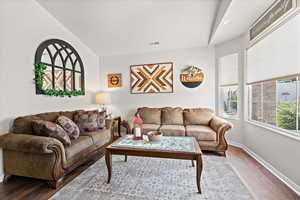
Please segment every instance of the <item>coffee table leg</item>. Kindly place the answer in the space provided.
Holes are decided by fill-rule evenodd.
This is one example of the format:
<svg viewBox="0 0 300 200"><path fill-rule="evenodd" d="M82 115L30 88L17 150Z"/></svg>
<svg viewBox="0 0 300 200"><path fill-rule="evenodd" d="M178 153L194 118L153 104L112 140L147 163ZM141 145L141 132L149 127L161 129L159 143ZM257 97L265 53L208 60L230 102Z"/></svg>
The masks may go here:
<svg viewBox="0 0 300 200"><path fill-rule="evenodd" d="M125 155L124 163L125 162L127 162L127 155Z"/></svg>
<svg viewBox="0 0 300 200"><path fill-rule="evenodd" d="M192 167L195 167L194 162L194 160L190 161L192 162Z"/></svg>
<svg viewBox="0 0 300 200"><path fill-rule="evenodd" d="M106 151L105 153L105 157L108 173L107 185L108 184L109 184L111 179L112 173L112 162L111 153L108 151Z"/></svg>
<svg viewBox="0 0 300 200"><path fill-rule="evenodd" d="M196 177L197 181L198 193L202 194L200 193L202 193L201 190L201 182L200 184L201 180L202 168L203 167L202 164L202 159L201 155L199 156L197 156L196 161L196 169L197 175Z"/></svg>

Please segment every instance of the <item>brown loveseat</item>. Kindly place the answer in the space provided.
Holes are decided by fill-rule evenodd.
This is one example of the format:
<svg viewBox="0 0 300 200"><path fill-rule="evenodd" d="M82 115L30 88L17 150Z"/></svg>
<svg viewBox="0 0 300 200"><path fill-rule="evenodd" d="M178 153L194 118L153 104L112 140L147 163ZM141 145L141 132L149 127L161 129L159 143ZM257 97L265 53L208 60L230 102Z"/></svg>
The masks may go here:
<svg viewBox="0 0 300 200"><path fill-rule="evenodd" d="M228 145L224 136L226 132L232 128L232 124L227 121L216 116L213 110L207 108L203 108L183 109L179 107L174 108L170 107L160 108L155 108L141 107L143 108L138 108L136 114L139 114L143 121L143 131L144 133L155 130L159 130L166 136L192 136L196 138L199 143L202 150L210 150L225 153L228 147ZM123 125L127 127L127 134L131 133L132 127L132 122L123 122Z"/></svg>
<svg viewBox="0 0 300 200"><path fill-rule="evenodd" d="M75 140L72 140L72 144L69 146L64 146L59 140L50 137L36 136L33 130L32 124L32 120L45 120L54 122L61 115L66 116L73 120L74 114L78 111L72 111L68 112L60 112L42 113L42 114L20 117L14 120L11 133L0 136L0 147L3 148L3 155L4 171L6 178L13 175L35 178L46 180L51 187L57 188L65 175L75 168L94 157L98 153L104 151L104 147L113 140L112 133L113 120L106 120L106 129L84 135L81 134L79 138Z"/></svg>

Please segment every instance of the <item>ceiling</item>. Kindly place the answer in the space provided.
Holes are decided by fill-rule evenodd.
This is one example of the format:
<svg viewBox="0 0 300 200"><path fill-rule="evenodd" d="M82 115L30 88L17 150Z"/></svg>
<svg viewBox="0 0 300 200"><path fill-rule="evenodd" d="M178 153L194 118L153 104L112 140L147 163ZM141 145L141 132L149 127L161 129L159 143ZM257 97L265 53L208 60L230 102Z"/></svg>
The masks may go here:
<svg viewBox="0 0 300 200"><path fill-rule="evenodd" d="M132 54L166 50L205 46L212 44L216 44L233 38L246 32L250 24L267 8L273 0L251 0L251 4L245 0L50 0L36 0L66 27L77 36L97 54L100 56L106 56L124 54ZM149 43L158 41L160 45L150 45ZM229 22L225 25L224 20Z"/></svg>
<svg viewBox="0 0 300 200"><path fill-rule="evenodd" d="M232 0L230 1L226 0L222 0L223 4L226 4L226 8L223 12L219 10L218 14L223 16L218 23L214 33L211 36L210 40L210 44L217 44L237 37L245 33L249 28L265 10L267 10L270 5L275 1L273 0L251 0L251 4L249 0ZM228 1L230 3L224 3Z"/></svg>

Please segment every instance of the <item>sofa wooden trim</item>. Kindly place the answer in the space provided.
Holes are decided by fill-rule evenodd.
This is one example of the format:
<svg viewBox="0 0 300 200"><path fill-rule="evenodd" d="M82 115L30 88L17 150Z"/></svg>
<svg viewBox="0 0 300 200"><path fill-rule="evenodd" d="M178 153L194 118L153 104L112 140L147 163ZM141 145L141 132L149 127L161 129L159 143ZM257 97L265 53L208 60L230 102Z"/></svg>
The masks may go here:
<svg viewBox="0 0 300 200"><path fill-rule="evenodd" d="M28 158L36 156L49 155L48 157L52 155L52 161L48 164L51 164L50 171L46 172L45 178L42 179L46 180L49 186L56 189L61 185L65 175L69 173L79 166L93 159L96 155L104 152L106 146L113 142L113 127L116 123L115 120L108 119L110 120L106 120L106 124L107 128L110 132L110 136L109 141L100 147L96 148L90 152L84 157L74 163L70 167L65 167L63 163L66 163L65 150L61 142L60 143L57 139L39 136L27 134L19 134L11 133L0 136L0 147L4 149L2 150L6 153L12 152L17 155L20 154L20 156L26 154ZM5 183L13 175L18 175L22 174L20 170L22 166L13 169L16 169L15 173L8 174L5 166L5 162L12 158L4 157L4 163ZM27 177L40 178L40 176L35 176L31 174ZM10 170L8 171L12 172L15 170Z"/></svg>

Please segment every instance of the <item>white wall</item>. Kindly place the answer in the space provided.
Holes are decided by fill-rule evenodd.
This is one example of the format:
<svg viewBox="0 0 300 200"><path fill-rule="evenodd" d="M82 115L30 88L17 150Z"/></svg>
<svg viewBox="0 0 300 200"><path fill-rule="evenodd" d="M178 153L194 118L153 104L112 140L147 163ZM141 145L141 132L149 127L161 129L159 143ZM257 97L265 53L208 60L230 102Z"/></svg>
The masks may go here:
<svg viewBox="0 0 300 200"><path fill-rule="evenodd" d="M97 56L75 36L69 31L34 0L0 0L0 25L1 29L0 34L0 89L1 93L0 102L0 133L3 134L9 131L9 128L13 119L18 116L27 115L33 113L39 113L48 111L73 110L81 108L92 107L93 93L97 91L100 87L99 78L99 61ZM60 38L72 44L81 56L85 68L86 92L86 96L67 98L39 96L35 95L35 86L33 80L34 76L33 69L34 57L36 49L41 42L53 38ZM3 174L2 165L2 153L0 159L0 174Z"/></svg>
<svg viewBox="0 0 300 200"><path fill-rule="evenodd" d="M100 58L100 72L102 89L112 92L112 100L113 104L112 109L115 115L121 113L123 118L127 118L132 117L137 107L145 106L154 107L174 106L189 107L207 107L214 108L214 94L213 96L215 75L214 72L214 48L193 48L189 49L185 49L163 52L150 53L137 55L113 56ZM162 94L130 94L130 79L129 77L130 65L137 64L144 64L157 63L160 62L174 62L173 72L174 82L173 80L174 88L174 93ZM205 74L205 80L198 88L190 89L183 86L179 79L180 71L188 65L193 65L201 67ZM123 87L115 89L107 89L107 73L122 73L123 79Z"/></svg>
<svg viewBox="0 0 300 200"><path fill-rule="evenodd" d="M300 167L300 160L298 159L300 156L300 138L296 139L290 137L277 132L277 131L264 128L254 124L247 122L247 92L245 84L246 80L247 63L245 58L246 54L246 49L248 45L247 36L245 35L233 40L216 46L216 60L222 56L234 53L239 53L240 57L239 74L239 85L240 89L239 106L240 120L231 120L235 127L228 135L229 140L243 145L260 159L267 164L267 166L273 170L279 177L290 185L296 191L300 192L300 175L299 171ZM218 102L220 97L216 94L216 100ZM218 89L215 90L218 95ZM216 76L218 76L218 72L216 72Z"/></svg>
<svg viewBox="0 0 300 200"><path fill-rule="evenodd" d="M242 81L244 76L243 75L243 68L245 60L244 61L245 43L245 38L244 36L240 36L240 37L230 41L217 45L215 49L215 57L216 69L219 69L219 59L225 56L238 53L238 81L239 85L238 106L238 111L239 119L226 119L229 120L232 124L233 122L234 127L226 136L228 140L240 143L243 143L243 135L242 128L243 130L244 110L243 96L244 94L244 85ZM219 107L220 99L220 88L216 87L216 112L219 113L220 111L220 105ZM216 78L216 86L221 85L220 84L220 78ZM221 75L219 71L220 70L216 70L216 77L220 77Z"/></svg>

